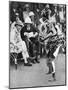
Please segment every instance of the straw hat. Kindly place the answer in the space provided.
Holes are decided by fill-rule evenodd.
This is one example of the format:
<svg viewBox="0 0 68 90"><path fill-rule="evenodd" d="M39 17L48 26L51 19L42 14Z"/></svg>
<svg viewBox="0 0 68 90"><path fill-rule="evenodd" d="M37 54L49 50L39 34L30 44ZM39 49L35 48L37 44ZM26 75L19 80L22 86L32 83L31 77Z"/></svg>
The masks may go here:
<svg viewBox="0 0 68 90"><path fill-rule="evenodd" d="M25 20L25 24L26 23L32 24L32 22L30 18L28 16Z"/></svg>
<svg viewBox="0 0 68 90"><path fill-rule="evenodd" d="M29 14L29 16L34 16L35 14L31 11Z"/></svg>
<svg viewBox="0 0 68 90"><path fill-rule="evenodd" d="M21 22L23 21L18 21L17 23L16 21L15 27L17 25L22 27L23 26L25 25Z"/></svg>

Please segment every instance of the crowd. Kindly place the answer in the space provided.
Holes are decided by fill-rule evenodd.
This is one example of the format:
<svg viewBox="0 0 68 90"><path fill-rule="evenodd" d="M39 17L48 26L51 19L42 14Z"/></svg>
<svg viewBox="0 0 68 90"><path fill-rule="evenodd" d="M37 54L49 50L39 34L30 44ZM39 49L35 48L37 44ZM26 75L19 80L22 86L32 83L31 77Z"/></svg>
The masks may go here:
<svg viewBox="0 0 68 90"><path fill-rule="evenodd" d="M57 55L58 51L62 44L63 44L64 47L65 42L64 43L66 36L65 38L66 32L66 5L50 4L36 4L30 3L32 4L27 3L23 5L23 6L18 3L17 3L16 7L13 7L13 3L11 3L10 6L11 6L10 9L10 53L13 54L11 53L17 53L17 55L16 54L14 54L15 56L15 64L17 64L17 56L19 53L21 53L24 60L24 66L32 66L32 63L39 63L41 62L37 59L40 57L45 54L47 57L47 65L49 68L49 72L46 74L48 74L52 73L52 77L53 77L55 81L55 69L54 60ZM64 48L63 47L63 50L64 52Z"/></svg>

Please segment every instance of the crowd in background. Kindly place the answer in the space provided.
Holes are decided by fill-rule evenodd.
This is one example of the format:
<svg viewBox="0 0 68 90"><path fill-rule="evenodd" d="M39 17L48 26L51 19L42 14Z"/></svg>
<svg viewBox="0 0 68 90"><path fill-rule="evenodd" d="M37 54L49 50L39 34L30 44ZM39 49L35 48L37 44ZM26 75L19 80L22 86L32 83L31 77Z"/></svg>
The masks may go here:
<svg viewBox="0 0 68 90"><path fill-rule="evenodd" d="M42 40L42 38L46 38L46 36L50 34L50 31L48 30L52 30L52 32L54 35L57 31L58 36L59 35L63 33L65 41L66 39L65 35L66 37L66 5L54 4L45 4L39 3L41 4L37 3L29 3L23 2L25 3L21 2L10 2L10 9L9 7L10 13L9 12L10 16L10 40L11 38L10 42L11 44L11 40L16 46L20 46L18 47L22 48L23 52L22 50L22 54L25 60L25 63L27 63L27 61L26 56L27 58L31 56L32 58L33 56L32 51L32 49L34 54L34 49L38 50L37 51L36 55L38 54L39 56L40 51L42 56L42 52L46 52L47 53L45 50L46 48L47 50L47 47L45 47L45 49L44 48L44 44L41 43L43 42L38 42L39 40L39 38L37 38L39 35L41 38ZM32 40L33 44L30 42L29 46L26 38L25 40L25 36L22 34L26 31L27 33L26 28L26 23L29 30L30 26L32 30L35 35L35 37L37 33L38 33L37 37L36 38L38 39L35 42L35 38L34 37L30 40ZM16 43L12 40L14 39L13 36L14 35L16 34L17 43ZM35 43L36 44L36 48L33 48L34 46L33 47L31 46ZM18 33L16 30L16 27L19 31L20 32L21 30L21 33ZM45 46L46 45L47 45L48 40L46 40L45 42ZM38 60L35 61L39 63L39 61ZM26 48L25 49L25 52L24 49L22 47ZM12 30L15 30L15 32L14 34L14 31ZM12 47L13 47L12 43L11 46ZM25 43L23 42L24 40L25 42ZM17 49L19 48L17 47L16 47ZM17 42L19 42L20 40L20 43ZM39 46L39 50L38 48ZM16 50L15 52L17 52ZM37 57L35 58L37 59ZM17 63L16 61L15 63ZM20 37L22 38L19 38ZM34 41L33 39L34 38Z"/></svg>
<svg viewBox="0 0 68 90"><path fill-rule="evenodd" d="M34 14L34 22L37 26L39 24L39 20L42 16L44 13L44 16L46 12L46 17L45 15L46 19L49 19L49 14L51 18L52 16L52 18L55 17L56 21L54 22L57 22L61 24L63 29L62 28L63 32L65 32L66 26L66 5L54 4L45 4L39 3L41 4L37 3L29 3L15 2L11 2L10 5L10 21L13 22L16 20L16 14L19 14L19 17L22 22L24 22L24 19L23 12L27 10L26 9L25 7L28 7L29 8L28 12L32 11Z"/></svg>

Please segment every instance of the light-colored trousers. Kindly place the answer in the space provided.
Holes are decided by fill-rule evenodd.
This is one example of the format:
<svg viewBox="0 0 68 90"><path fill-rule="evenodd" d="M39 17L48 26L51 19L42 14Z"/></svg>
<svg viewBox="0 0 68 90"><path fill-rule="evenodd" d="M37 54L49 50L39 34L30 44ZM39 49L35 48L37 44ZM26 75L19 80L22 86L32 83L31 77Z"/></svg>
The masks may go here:
<svg viewBox="0 0 68 90"><path fill-rule="evenodd" d="M25 63L29 62L27 60L27 59L29 56L26 45L25 41L22 41L22 40L17 43L15 44L17 45L12 45L14 44L10 45L10 52L14 52L18 53L22 52L22 55ZM14 48L15 47L17 48Z"/></svg>

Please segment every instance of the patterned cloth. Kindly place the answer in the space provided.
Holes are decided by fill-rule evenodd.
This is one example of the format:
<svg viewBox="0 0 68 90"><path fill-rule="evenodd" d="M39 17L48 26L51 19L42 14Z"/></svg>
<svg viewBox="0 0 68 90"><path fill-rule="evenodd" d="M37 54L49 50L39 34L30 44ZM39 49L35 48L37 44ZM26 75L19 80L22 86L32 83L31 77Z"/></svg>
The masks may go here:
<svg viewBox="0 0 68 90"><path fill-rule="evenodd" d="M24 40L23 42L20 36L20 32L18 31L17 30L15 26L12 28L11 27L10 36L10 53L14 52L18 53L22 52L23 57L25 60L25 62L27 62L26 59L27 58L29 57L29 53L28 55L26 44Z"/></svg>

